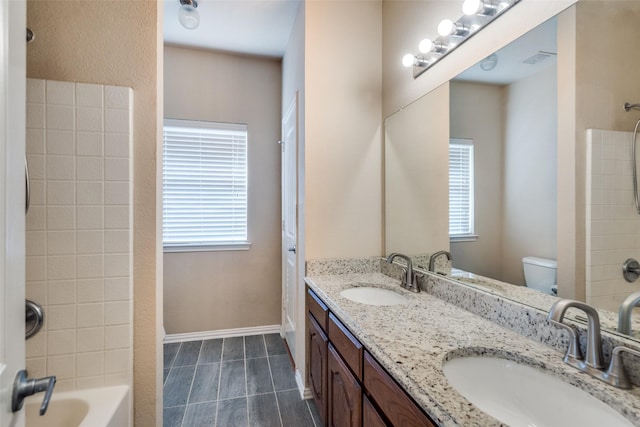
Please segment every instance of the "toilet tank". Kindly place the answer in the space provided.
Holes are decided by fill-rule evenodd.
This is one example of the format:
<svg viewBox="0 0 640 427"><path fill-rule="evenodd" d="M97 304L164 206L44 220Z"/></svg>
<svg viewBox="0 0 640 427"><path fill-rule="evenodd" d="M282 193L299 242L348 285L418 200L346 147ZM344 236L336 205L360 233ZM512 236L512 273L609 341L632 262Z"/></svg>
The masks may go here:
<svg viewBox="0 0 640 427"><path fill-rule="evenodd" d="M552 295L553 293L551 289L555 287L556 283L557 261L555 260L533 257L525 257L522 259L526 286L544 293Z"/></svg>

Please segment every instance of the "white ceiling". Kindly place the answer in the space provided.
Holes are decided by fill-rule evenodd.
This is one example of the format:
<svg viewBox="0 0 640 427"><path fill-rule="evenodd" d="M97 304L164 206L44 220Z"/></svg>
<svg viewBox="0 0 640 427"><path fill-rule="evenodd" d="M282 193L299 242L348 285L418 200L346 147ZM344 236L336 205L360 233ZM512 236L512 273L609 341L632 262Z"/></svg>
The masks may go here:
<svg viewBox="0 0 640 427"><path fill-rule="evenodd" d="M557 18L552 18L514 41L497 52L498 62L495 68L490 71L482 70L479 63L471 67L456 77L456 80L460 80L505 85L532 75L556 63L556 56L552 55L533 65L522 62L541 52L557 54Z"/></svg>
<svg viewBox="0 0 640 427"><path fill-rule="evenodd" d="M273 57L282 57L284 53L299 6L300 0L198 0L198 11L200 15L200 25L194 30L185 29L178 21L177 13L180 6L179 0L164 0L164 40L166 44L186 46Z"/></svg>

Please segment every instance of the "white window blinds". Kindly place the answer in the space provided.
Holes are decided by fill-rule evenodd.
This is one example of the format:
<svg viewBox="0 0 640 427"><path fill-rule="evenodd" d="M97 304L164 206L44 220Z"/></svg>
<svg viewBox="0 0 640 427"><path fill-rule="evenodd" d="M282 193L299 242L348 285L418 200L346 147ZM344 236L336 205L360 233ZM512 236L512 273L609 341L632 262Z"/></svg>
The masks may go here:
<svg viewBox="0 0 640 427"><path fill-rule="evenodd" d="M163 244L165 248L185 248L240 244L247 243L247 125L236 124L164 119L163 144Z"/></svg>
<svg viewBox="0 0 640 427"><path fill-rule="evenodd" d="M449 233L451 237L460 236L470 236L474 234L474 200L473 141L464 139L451 139L449 149Z"/></svg>

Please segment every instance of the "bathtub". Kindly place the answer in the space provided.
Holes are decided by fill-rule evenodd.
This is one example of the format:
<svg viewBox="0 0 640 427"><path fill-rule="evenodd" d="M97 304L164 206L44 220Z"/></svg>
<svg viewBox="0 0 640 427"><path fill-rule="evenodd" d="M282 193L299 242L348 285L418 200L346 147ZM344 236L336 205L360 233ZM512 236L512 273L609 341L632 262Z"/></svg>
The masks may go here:
<svg viewBox="0 0 640 427"><path fill-rule="evenodd" d="M72 391L54 392L45 416L39 416L39 409L44 395L40 393L25 400L26 427L125 427L130 426L130 397L129 386L116 386Z"/></svg>

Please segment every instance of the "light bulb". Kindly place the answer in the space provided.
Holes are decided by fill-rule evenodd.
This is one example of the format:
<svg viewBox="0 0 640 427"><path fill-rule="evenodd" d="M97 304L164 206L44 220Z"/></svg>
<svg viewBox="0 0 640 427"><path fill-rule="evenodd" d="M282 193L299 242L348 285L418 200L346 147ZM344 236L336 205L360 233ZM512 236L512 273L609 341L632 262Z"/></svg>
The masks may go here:
<svg viewBox="0 0 640 427"><path fill-rule="evenodd" d="M413 66L415 62L416 57L412 54L408 53L409 54L404 55L402 59L402 65L407 68Z"/></svg>
<svg viewBox="0 0 640 427"><path fill-rule="evenodd" d="M456 27L455 23L451 20L447 19L444 20L439 23L438 27L438 31L439 35L443 36L453 35L456 31Z"/></svg>
<svg viewBox="0 0 640 427"><path fill-rule="evenodd" d="M186 2L181 5L178 14L178 18L183 27L187 29L194 29L198 27L200 19L198 11L196 10L197 4L194 0L191 2Z"/></svg>
<svg viewBox="0 0 640 427"><path fill-rule="evenodd" d="M462 10L465 15L470 16L478 13L481 12L484 7L482 0L465 0L462 6Z"/></svg>
<svg viewBox="0 0 640 427"><path fill-rule="evenodd" d="M428 53L434 50L435 46L434 42L432 40L428 39L424 39L419 43L418 48L421 53Z"/></svg>

